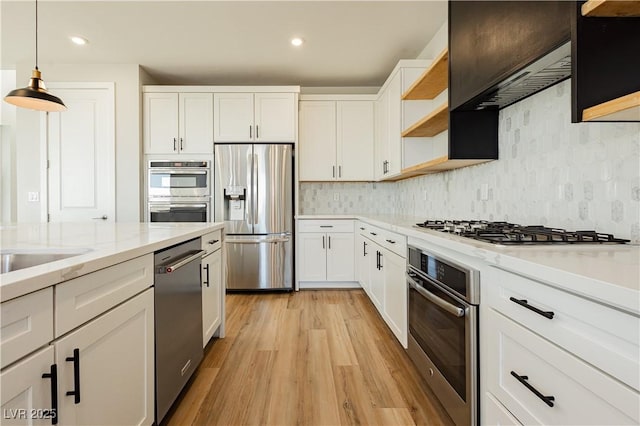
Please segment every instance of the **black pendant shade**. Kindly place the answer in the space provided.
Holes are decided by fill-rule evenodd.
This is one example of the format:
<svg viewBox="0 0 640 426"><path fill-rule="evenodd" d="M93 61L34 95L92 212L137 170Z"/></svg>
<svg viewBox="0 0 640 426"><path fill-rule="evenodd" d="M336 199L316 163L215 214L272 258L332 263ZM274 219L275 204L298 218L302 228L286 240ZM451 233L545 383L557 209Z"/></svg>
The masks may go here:
<svg viewBox="0 0 640 426"><path fill-rule="evenodd" d="M7 102L18 107L41 111L56 112L65 111L67 108L61 99L49 93L46 88L41 78L41 73L38 68L38 1L36 0L35 5L35 67L32 71L32 75L27 87L12 90L4 99Z"/></svg>
<svg viewBox="0 0 640 426"><path fill-rule="evenodd" d="M27 87L15 89L7 94L5 101L16 106L29 109L41 111L58 112L65 111L67 108L61 99L49 93L46 88L42 80L40 71L37 68L31 71L33 72Z"/></svg>

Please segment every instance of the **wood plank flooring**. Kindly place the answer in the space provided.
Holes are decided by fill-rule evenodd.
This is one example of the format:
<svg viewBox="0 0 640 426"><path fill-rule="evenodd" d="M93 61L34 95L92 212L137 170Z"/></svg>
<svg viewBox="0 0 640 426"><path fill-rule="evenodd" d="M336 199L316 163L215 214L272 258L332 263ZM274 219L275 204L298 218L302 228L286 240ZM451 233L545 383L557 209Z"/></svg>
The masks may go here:
<svg viewBox="0 0 640 426"><path fill-rule="evenodd" d="M307 290L293 293L231 294L226 296L227 312L227 338L214 340L205 350L205 357L189 386L183 393L164 423L172 425L449 425L453 423L419 377L412 363L362 290Z"/></svg>

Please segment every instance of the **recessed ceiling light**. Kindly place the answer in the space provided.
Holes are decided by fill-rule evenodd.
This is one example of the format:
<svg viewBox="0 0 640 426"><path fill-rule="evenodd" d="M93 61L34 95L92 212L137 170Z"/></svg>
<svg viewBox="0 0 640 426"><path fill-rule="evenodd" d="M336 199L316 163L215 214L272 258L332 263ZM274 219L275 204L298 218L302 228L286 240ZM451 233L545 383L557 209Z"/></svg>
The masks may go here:
<svg viewBox="0 0 640 426"><path fill-rule="evenodd" d="M291 43L292 45L297 47L302 45L304 41L300 38L298 37L296 37L291 39Z"/></svg>
<svg viewBox="0 0 640 426"><path fill-rule="evenodd" d="M86 45L88 42L88 40L82 37L78 36L71 36L70 38L73 43L77 45Z"/></svg>

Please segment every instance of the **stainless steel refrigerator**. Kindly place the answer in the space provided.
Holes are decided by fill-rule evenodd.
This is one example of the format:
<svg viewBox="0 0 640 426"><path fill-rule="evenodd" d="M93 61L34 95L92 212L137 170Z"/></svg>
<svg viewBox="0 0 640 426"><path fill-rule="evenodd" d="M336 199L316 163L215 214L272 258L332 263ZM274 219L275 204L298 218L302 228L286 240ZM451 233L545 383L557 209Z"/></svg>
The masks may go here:
<svg viewBox="0 0 640 426"><path fill-rule="evenodd" d="M293 288L293 148L291 144L215 144L214 221L225 223L227 258L227 290L289 290Z"/></svg>

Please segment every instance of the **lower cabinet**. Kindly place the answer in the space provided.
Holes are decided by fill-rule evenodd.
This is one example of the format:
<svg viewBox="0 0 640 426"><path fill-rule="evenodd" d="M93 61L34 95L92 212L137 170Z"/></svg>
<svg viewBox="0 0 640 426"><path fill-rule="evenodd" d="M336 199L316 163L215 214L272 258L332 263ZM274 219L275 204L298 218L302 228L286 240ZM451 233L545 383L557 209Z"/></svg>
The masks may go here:
<svg viewBox="0 0 640 426"><path fill-rule="evenodd" d="M154 323L153 308L154 304L153 289L148 290L54 342L56 364L58 371L58 387L59 423L66 425L84 424L139 425L152 424L154 420Z"/></svg>
<svg viewBox="0 0 640 426"><path fill-rule="evenodd" d="M381 258L384 280L383 317L394 334L401 344L406 348L408 344L407 327L408 318L407 315L407 286L405 278L406 259L386 249L381 249Z"/></svg>
<svg viewBox="0 0 640 426"><path fill-rule="evenodd" d="M297 242L297 279L302 287L308 286L319 287L344 286L355 281L355 266L353 220L327 220L323 221L309 220L301 220L298 225Z"/></svg>
<svg viewBox="0 0 640 426"><path fill-rule="evenodd" d="M496 400L494 396L487 392L484 396L485 403L482 411L484 415L484 424L500 426L517 426L521 425L505 407L501 403Z"/></svg>
<svg viewBox="0 0 640 426"><path fill-rule="evenodd" d="M220 249L203 257L201 264L202 294L203 330L203 347L205 347L221 324L221 311L223 292L221 284L222 280L221 271L222 273L222 252Z"/></svg>

